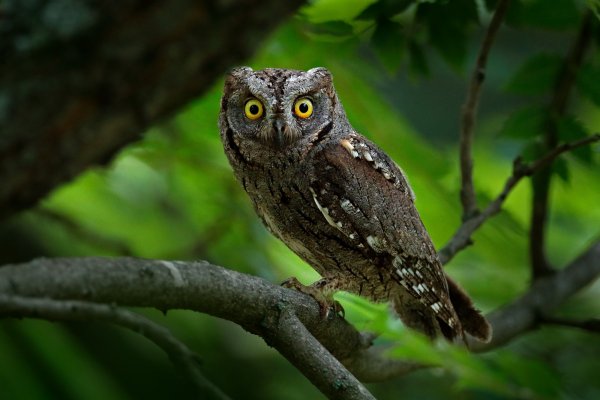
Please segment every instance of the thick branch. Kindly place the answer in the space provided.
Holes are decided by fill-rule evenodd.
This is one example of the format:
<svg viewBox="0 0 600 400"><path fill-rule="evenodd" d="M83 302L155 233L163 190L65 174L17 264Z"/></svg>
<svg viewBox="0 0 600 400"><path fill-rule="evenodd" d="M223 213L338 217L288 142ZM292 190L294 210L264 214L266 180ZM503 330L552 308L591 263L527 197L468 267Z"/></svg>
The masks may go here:
<svg viewBox="0 0 600 400"><path fill-rule="evenodd" d="M41 318L46 320L69 321L88 321L93 320L112 323L131 330L144 336L166 352L173 363L196 388L199 394L206 396L211 399L229 399L224 393L201 374L197 357L183 343L178 340L165 328L138 314L113 306L80 301L66 300L55 300L43 298L32 298L0 294L0 317L12 316L17 317Z"/></svg>
<svg viewBox="0 0 600 400"><path fill-rule="evenodd" d="M488 56L498 31L506 13L510 0L500 0L497 6L489 26L487 30L478 55L475 68L472 75L465 103L462 108L460 144L461 188L461 199L463 210L463 221L477 214L477 206L472 174L473 167L472 150L471 152L474 133L475 119L483 82L485 78L485 72Z"/></svg>
<svg viewBox="0 0 600 400"><path fill-rule="evenodd" d="M125 145L139 139L144 130L169 116L209 88L227 69L240 63L254 53L270 32L302 5L303 0L230 0L226 1L204 0L154 1L132 0L120 3L101 1L72 1L67 8L62 0L37 0L33 2L0 1L0 150L0 216L31 206L52 189L92 165L106 162Z"/></svg>
<svg viewBox="0 0 600 400"><path fill-rule="evenodd" d="M128 258L87 258L40 259L24 264L8 265L0 268L0 294L42 298L78 300L127 306L152 307L162 310L175 309L186 309L198 311L229 320L262 337L269 337L274 334L266 328L265 321L268 316L278 316L283 309L290 307L312 335L339 360L349 367L358 379L365 381L382 380L381 375L389 376L390 371L405 371L415 366L399 361L378 359L383 355L366 348L370 345L354 327L337 316L323 320L317 303L309 296L271 284L263 279L229 270L204 262L182 262L147 260ZM365 366L385 365L388 369L383 371L369 370L364 377ZM283 354L290 350L278 348Z"/></svg>
<svg viewBox="0 0 600 400"><path fill-rule="evenodd" d="M569 97L576 78L576 74L582 63L586 51L590 46L592 39L592 25L593 17L591 12L587 12L584 16L578 35L568 55L557 79L548 112L548 117L545 124L544 145L546 150L551 151L559 142L557 124L559 118L565 114ZM550 274L552 270L547 260L545 252L545 237L547 217L549 213L549 201L550 185L552 173L550 169L543 169L532 178L533 195L532 200L532 210L530 228L529 248L532 273L532 281L542 276Z"/></svg>
<svg viewBox="0 0 600 400"><path fill-rule="evenodd" d="M283 310L273 330L274 336L265 338L268 342L281 351L283 355L330 399L350 400L355 399L375 399L361 383L334 357L323 346L305 327L290 308Z"/></svg>
<svg viewBox="0 0 600 400"><path fill-rule="evenodd" d="M370 339L362 335L344 320L334 315L329 320L323 320L317 303L309 296L271 284L259 278L229 270L203 262L181 262L146 260L127 258L91 258L41 259L23 264L8 265L0 268L0 295L63 300L78 300L127 306L155 307L161 310L176 309L190 309L233 321L251 332L263 337L296 365L301 362L301 357L311 361L315 353L299 356L294 340L283 339L290 333L281 327L281 318L291 318L284 313L291 312L310 334L303 331L301 336L313 346L311 335L330 352L321 352L322 359L318 363L331 363L329 353L339 360L361 381L380 381L404 374L418 368L415 364L386 358L381 348L370 346ZM597 243L561 272L536 284L522 297L509 306L492 313L489 317L494 329L494 338L490 344L471 343L472 348L482 351L500 346L512 338L535 327L536 315L549 312L573 294L600 275L600 243ZM364 392L352 381L345 380L344 390L351 390L358 395ZM327 377L340 376L339 365L332 364L335 368L327 370ZM295 321L286 321L299 332ZM310 378L311 371L302 370Z"/></svg>
<svg viewBox="0 0 600 400"><path fill-rule="evenodd" d="M501 346L517 336L537 327L540 315L548 315L575 293L591 283L600 276L600 242L596 242L579 257L564 269L553 275L542 278L535 282L525 294L511 303L493 312L487 317L494 329L494 334L491 342L486 344L475 342L471 343L471 348L477 351L485 351Z"/></svg>
<svg viewBox="0 0 600 400"><path fill-rule="evenodd" d="M479 214L462 223L462 224L448 243L440 250L439 255L443 265L451 260L456 253L468 246L471 242L471 236L485 221L499 212L503 203L516 185L522 178L533 175L538 171L548 166L558 157L564 153L580 147L589 145L600 140L600 134L597 133L588 137L569 143L564 143L554 148L544 156L529 165L525 165L521 163L520 159L515 160L512 174L505 183L503 189L497 197Z"/></svg>
<svg viewBox="0 0 600 400"><path fill-rule="evenodd" d="M539 316L537 321L541 324L560 326L567 327L575 328L589 332L596 333L600 333L600 319L576 320L564 318L548 316Z"/></svg>

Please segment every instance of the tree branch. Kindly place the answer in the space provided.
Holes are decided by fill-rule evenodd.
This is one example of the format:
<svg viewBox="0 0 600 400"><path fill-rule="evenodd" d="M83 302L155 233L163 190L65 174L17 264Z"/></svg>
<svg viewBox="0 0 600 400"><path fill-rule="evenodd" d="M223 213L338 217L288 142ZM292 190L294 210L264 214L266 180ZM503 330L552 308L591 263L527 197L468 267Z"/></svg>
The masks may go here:
<svg viewBox="0 0 600 400"><path fill-rule="evenodd" d="M461 123L460 146L461 186L461 201L463 209L463 221L465 221L478 213L476 198L472 175L473 165L473 161L471 151L474 134L475 118L477 111L482 85L485 79L485 72L488 56L498 31L506 13L510 0L500 0L497 6L489 26L487 30L478 55L475 68L473 72L466 98L465 103L462 108Z"/></svg>
<svg viewBox="0 0 600 400"><path fill-rule="evenodd" d="M538 316L538 322L542 324L561 326L575 328L594 333L600 333L600 319L596 318L595 319L583 320L582 321L556 317L548 316Z"/></svg>
<svg viewBox="0 0 600 400"><path fill-rule="evenodd" d="M140 334L154 343L166 353L174 364L195 387L199 395L207 396L211 399L230 399L221 390L203 376L199 369L198 357L193 353L181 342L174 337L167 329L140 315L126 310L109 305L70 300L55 300L44 298L31 298L19 296L0 294L0 317L24 317L58 321L88 321L92 320L112 323Z"/></svg>
<svg viewBox="0 0 600 400"><path fill-rule="evenodd" d="M493 327L494 333L491 343L484 343L472 341L469 347L476 351L486 351L503 345L522 333L535 329L538 325L540 315L548 315L571 296L592 282L600 276L600 241L592 245L581 255L567 267L553 275L542 278L535 282L526 293L511 303L491 313L487 317Z"/></svg>
<svg viewBox="0 0 600 400"><path fill-rule="evenodd" d="M579 32L575 41L567 56L561 71L557 78L553 94L548 111L548 117L545 123L544 146L547 152L557 146L559 140L557 124L560 117L564 115L572 88L576 78L576 74L582 63L586 50L590 47L592 36L592 25L593 17L589 11L584 14ZM529 249L533 282L538 278L552 273L552 269L548 262L545 252L545 236L547 217L549 213L549 199L550 185L552 173L550 169L543 169L531 179L533 191L530 230Z"/></svg>
<svg viewBox="0 0 600 400"><path fill-rule="evenodd" d="M118 3L102 1L74 2L67 8L62 0L37 0L33 3L16 1L0 3L0 182L0 217L31 206L55 187L72 178L91 165L106 163L124 146L140 138L140 133L168 117L212 86L226 70L250 57L276 26L287 19L303 4L304 0L239 0L217 1L180 0L176 1L156 0L149 6L147 1L133 0Z"/></svg>
<svg viewBox="0 0 600 400"><path fill-rule="evenodd" d="M274 285L262 279L223 268L204 262L182 262L119 258L84 257L76 258L38 259L28 263L0 266L0 295L7 297L18 296L36 299L48 299L113 304L120 306L153 307L160 310L185 309L198 311L229 320L262 337L301 370L318 387L326 393L353 393L357 398L368 395L357 383L343 372L340 365L332 360L330 354L338 360L361 381L370 382L387 380L422 367L418 365L386 357L384 348L371 345L371 338L361 334L345 320L335 315L326 320L321 317L319 306L310 296ZM600 275L600 242L595 244L563 271L538 283L512 304L492 313L489 318L494 330L494 337L491 344L471 343L472 348L479 351L488 350L502 345L514 337L536 326L536 314L549 312L594 279ZM340 376L344 385L337 387L325 386L323 379L333 383ZM321 375L315 376L314 365L328 366L317 369Z"/></svg>
<svg viewBox="0 0 600 400"><path fill-rule="evenodd" d="M291 309L287 308L283 310L273 329L274 336L265 338L265 340L276 348L297 368L330 399L350 400L355 399L375 399L361 383L333 356L323 346L306 328Z"/></svg>
<svg viewBox="0 0 600 400"><path fill-rule="evenodd" d="M444 265L448 262L461 250L471 244L471 236L485 221L499 212L503 203L513 189L522 178L533 175L537 172L551 164L555 159L565 152L600 141L600 134L597 133L588 137L568 143L564 143L554 148L541 158L528 165L522 164L520 158L516 159L513 164L513 171L511 175L504 184L504 188L496 198L479 214L463 222L452 238L439 252L439 257Z"/></svg>
<svg viewBox="0 0 600 400"><path fill-rule="evenodd" d="M412 364L397 360L380 360L384 355L366 348L370 345L358 331L344 319L334 315L326 321L321 318L319 306L313 298L293 290L283 288L256 277L229 270L204 262L184 262L118 258L83 257L78 258L37 259L28 263L0 266L0 294L39 298L78 300L123 306L152 307L162 310L177 309L194 310L232 321L263 338L274 337L273 327L265 323L270 316L279 316L281 310L290 307L305 327L333 356L348 366L358 379L366 381L381 380L392 371L407 371L416 367ZM382 371L370 370L363 376L365 366L384 365L391 370ZM286 355L290 350L280 346L292 346L282 341L277 350Z"/></svg>

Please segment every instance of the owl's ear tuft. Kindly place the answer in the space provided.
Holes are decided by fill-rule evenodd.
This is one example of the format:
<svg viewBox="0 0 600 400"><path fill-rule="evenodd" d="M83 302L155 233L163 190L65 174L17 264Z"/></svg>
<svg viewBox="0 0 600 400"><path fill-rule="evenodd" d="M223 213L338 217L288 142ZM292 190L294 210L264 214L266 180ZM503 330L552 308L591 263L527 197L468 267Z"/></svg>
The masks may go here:
<svg viewBox="0 0 600 400"><path fill-rule="evenodd" d="M328 69L323 67L316 67L311 69L306 72L312 79L317 80L321 83L320 87L327 87L329 92L334 93L333 84L333 79L332 75Z"/></svg>
<svg viewBox="0 0 600 400"><path fill-rule="evenodd" d="M228 93L231 87L233 87L235 83L239 82L239 81L253 72L252 68L245 66L235 67L231 69L225 78L225 85L224 92Z"/></svg>
<svg viewBox="0 0 600 400"><path fill-rule="evenodd" d="M236 67L232 68L229 72L229 75L233 77L240 77L245 76L253 72L253 69L249 67L245 66L239 66L241 67Z"/></svg>
<svg viewBox="0 0 600 400"><path fill-rule="evenodd" d="M307 71L307 74L313 76L321 78L323 78L330 81L332 80L332 76L330 72L327 68L321 67L316 67Z"/></svg>

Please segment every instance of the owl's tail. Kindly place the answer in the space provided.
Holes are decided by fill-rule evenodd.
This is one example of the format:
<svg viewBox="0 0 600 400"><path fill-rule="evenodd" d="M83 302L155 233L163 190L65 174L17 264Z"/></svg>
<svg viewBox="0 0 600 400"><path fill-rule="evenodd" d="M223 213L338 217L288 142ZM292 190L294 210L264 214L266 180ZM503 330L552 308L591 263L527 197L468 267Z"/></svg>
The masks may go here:
<svg viewBox="0 0 600 400"><path fill-rule="evenodd" d="M391 304L393 309L406 326L422 333L431 338L444 337L451 342L462 343L466 344L465 332L482 342L489 342L492 334L492 328L488 322L475 307L469 297L458 284L446 276L449 292L449 296L456 315L461 323L450 326L439 316L432 312L431 308L424 305L421 300L403 291L398 292L396 296L391 298Z"/></svg>
<svg viewBox="0 0 600 400"><path fill-rule="evenodd" d="M491 340L492 334L492 327L478 309L476 309L471 300L465 292L459 285L446 275L448 286L450 299L458 316L464 331L478 340L487 343Z"/></svg>

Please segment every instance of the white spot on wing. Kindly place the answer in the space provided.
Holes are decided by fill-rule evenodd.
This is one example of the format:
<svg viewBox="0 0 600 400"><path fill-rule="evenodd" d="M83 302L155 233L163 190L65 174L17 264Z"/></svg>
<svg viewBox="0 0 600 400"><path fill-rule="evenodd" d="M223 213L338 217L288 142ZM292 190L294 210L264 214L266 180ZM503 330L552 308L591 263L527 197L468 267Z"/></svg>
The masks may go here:
<svg viewBox="0 0 600 400"><path fill-rule="evenodd" d="M363 154L364 158L369 162L373 162L373 159L369 151L364 151Z"/></svg>
<svg viewBox="0 0 600 400"><path fill-rule="evenodd" d="M369 235L366 239L368 244L374 251L378 252L382 252L382 246L381 242L379 238L375 236Z"/></svg>
<svg viewBox="0 0 600 400"><path fill-rule="evenodd" d="M310 188L310 190L313 196L313 198L317 207L330 225L337 228L337 226L335 222L331 217L327 208L326 207L322 207L317 198L316 194L312 188Z"/></svg>
<svg viewBox="0 0 600 400"><path fill-rule="evenodd" d="M431 305L430 307L435 311L433 312L439 313L441 310L441 304L440 302L437 302L432 304Z"/></svg>
<svg viewBox="0 0 600 400"><path fill-rule="evenodd" d="M340 201L340 205L345 212L350 213L351 213L353 208L354 208L351 202L347 199L342 199L344 200Z"/></svg>
<svg viewBox="0 0 600 400"><path fill-rule="evenodd" d="M410 276L414 276L414 273L412 269L408 268L403 268L401 271L404 276L406 277Z"/></svg>
<svg viewBox="0 0 600 400"><path fill-rule="evenodd" d="M346 139L344 139L340 141L340 143L348 152L350 154L354 157L358 156L358 154L355 150L354 147L350 141ZM353 154L354 152L356 155L356 156Z"/></svg>

